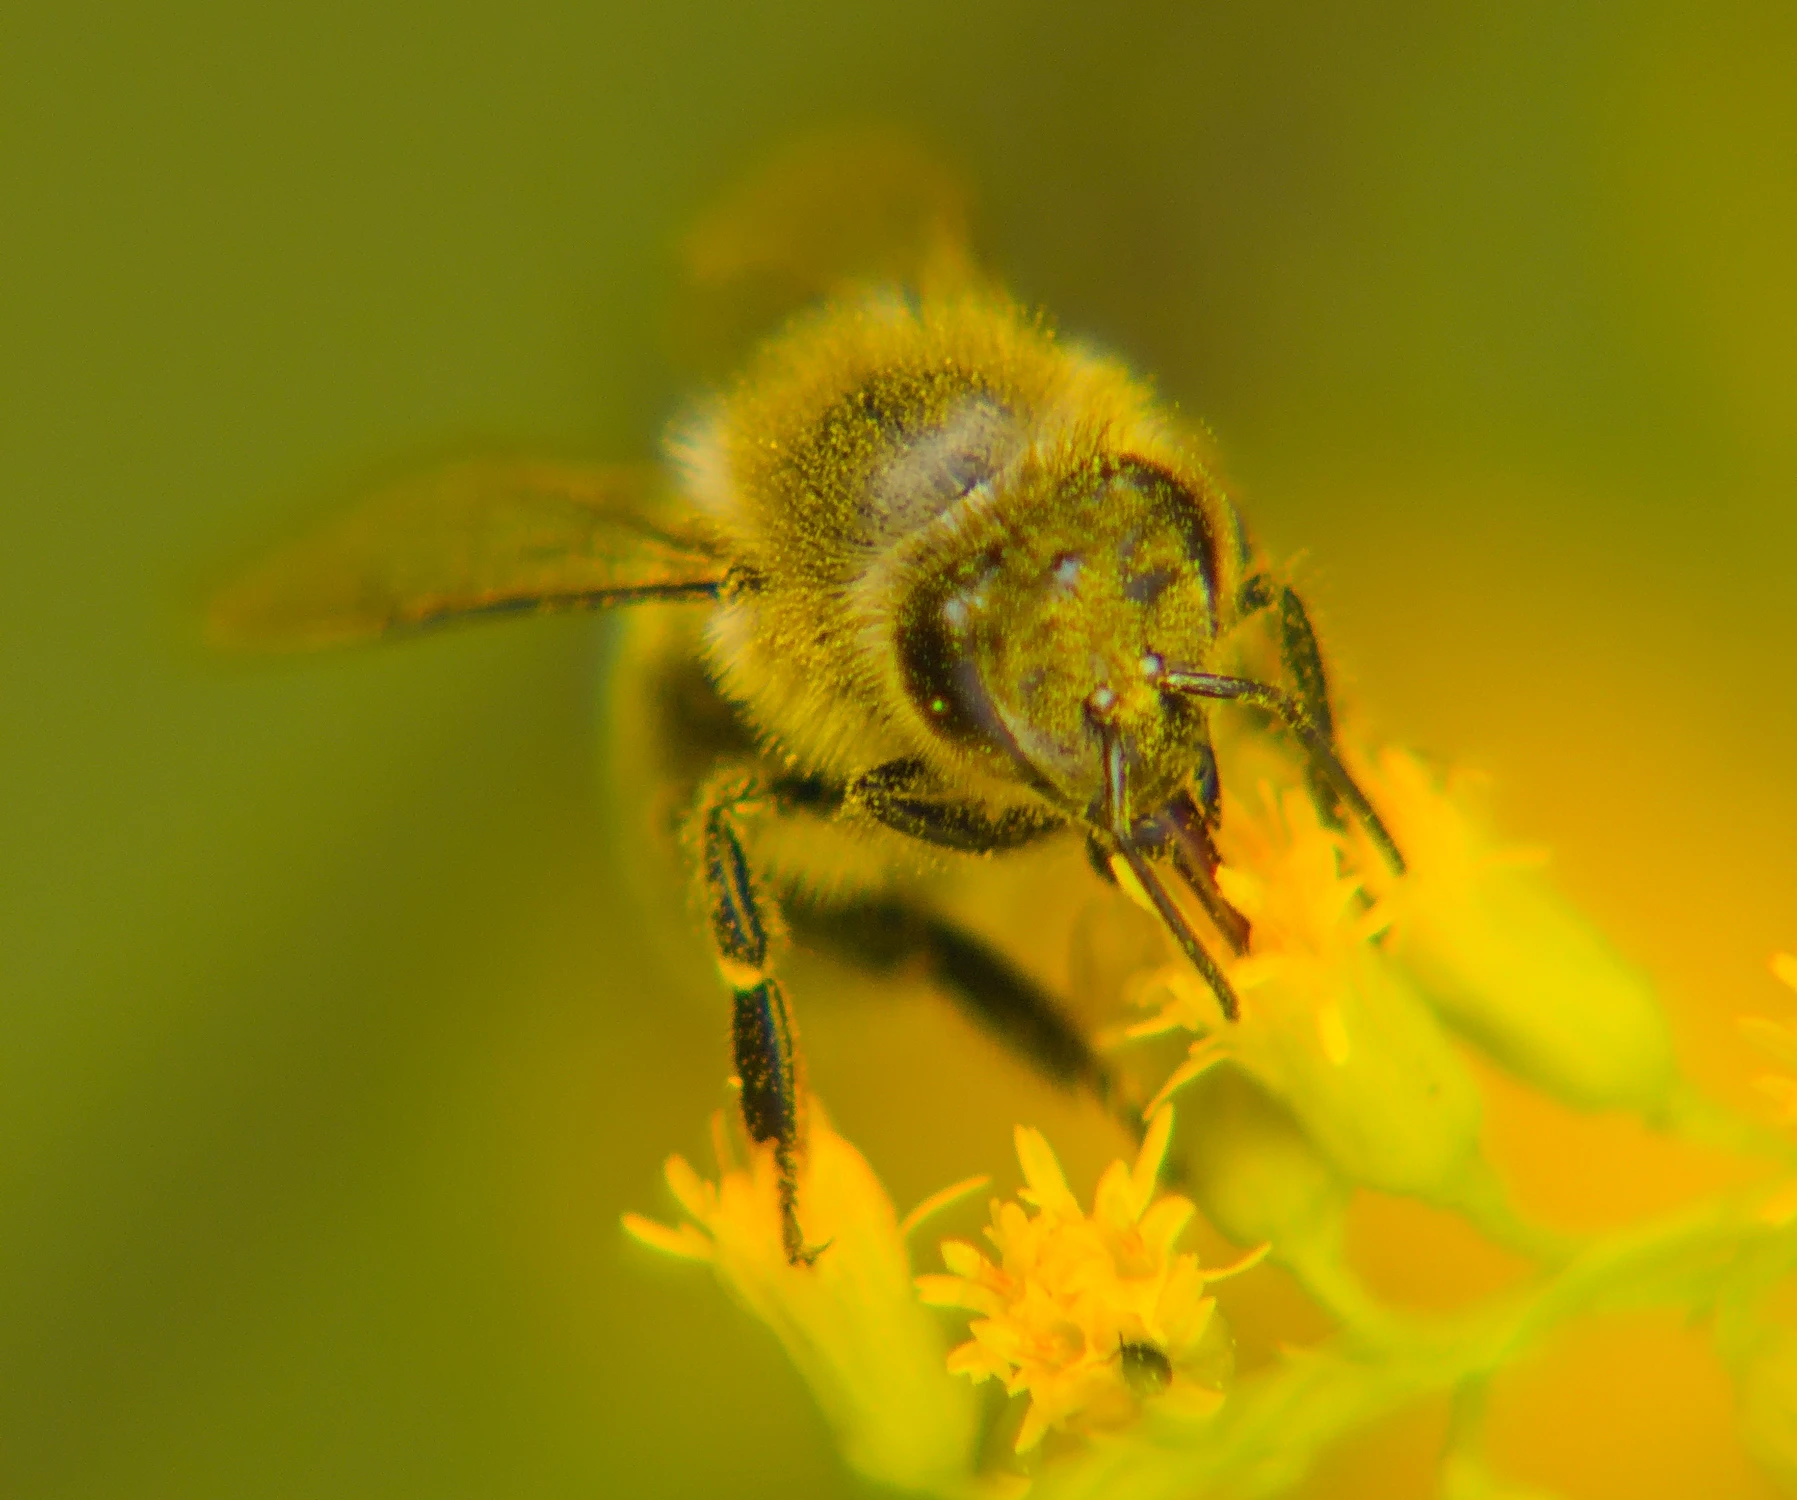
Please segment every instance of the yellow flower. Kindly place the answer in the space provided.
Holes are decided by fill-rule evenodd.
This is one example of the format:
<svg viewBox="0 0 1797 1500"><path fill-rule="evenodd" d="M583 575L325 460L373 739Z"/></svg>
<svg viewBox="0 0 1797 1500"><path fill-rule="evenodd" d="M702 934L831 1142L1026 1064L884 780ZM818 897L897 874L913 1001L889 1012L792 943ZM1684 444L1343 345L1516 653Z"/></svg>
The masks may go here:
<svg viewBox="0 0 1797 1500"><path fill-rule="evenodd" d="M1479 1169L1480 1098L1476 1083L1430 1009L1376 941L1388 918L1365 899L1343 834L1322 825L1308 793L1294 786L1277 793L1263 783L1259 799L1228 799L1220 837L1219 886L1252 924L1251 952L1226 966L1242 1000L1242 1018L1234 1026L1222 1022L1212 995L1187 964L1173 963L1149 976L1138 997L1158 1013L1132 1031L1140 1036L1182 1027L1200 1033L1188 1060L1163 1086L1161 1099L1227 1057L1285 1103L1324 1155L1349 1178L1368 1187L1457 1202Z"/></svg>
<svg viewBox="0 0 1797 1500"><path fill-rule="evenodd" d="M706 1181L678 1154L666 1161L666 1182L690 1221L674 1227L626 1213L623 1227L640 1242L683 1259L708 1263L726 1290L776 1334L831 1423L847 1461L867 1477L901 1490L948 1495L968 1492L977 1415L972 1393L944 1369L945 1337L916 1295L900 1223L883 1187L859 1151L832 1129L820 1105L812 1099L808 1148L798 1187L806 1231L826 1248L812 1266L791 1266L783 1249L776 1175L770 1147L753 1148L746 1165L737 1162L720 1114L712 1124L720 1180Z"/></svg>
<svg viewBox="0 0 1797 1500"><path fill-rule="evenodd" d="M1170 1108L1154 1115L1134 1166L1114 1161L1098 1183L1091 1215L1085 1214L1069 1189L1051 1147L1039 1132L1018 1126L1015 1143L1027 1185L1016 1202L994 1202L987 1237L997 1253L992 1260L967 1241L946 1240L941 1249L950 1274L917 1278L924 1302L980 1313L970 1326L971 1338L949 1355L948 1368L978 1381L999 1378L1011 1394L1028 1393L1030 1403L1014 1445L1019 1453L1034 1449L1051 1429L1093 1433L1122 1427L1144 1410L1182 1424L1201 1423L1219 1409L1232 1363L1229 1338L1205 1285L1260 1258L1258 1253L1227 1271L1205 1273L1192 1253L1177 1253L1174 1247L1195 1210L1187 1199L1154 1191L1173 1125Z"/></svg>

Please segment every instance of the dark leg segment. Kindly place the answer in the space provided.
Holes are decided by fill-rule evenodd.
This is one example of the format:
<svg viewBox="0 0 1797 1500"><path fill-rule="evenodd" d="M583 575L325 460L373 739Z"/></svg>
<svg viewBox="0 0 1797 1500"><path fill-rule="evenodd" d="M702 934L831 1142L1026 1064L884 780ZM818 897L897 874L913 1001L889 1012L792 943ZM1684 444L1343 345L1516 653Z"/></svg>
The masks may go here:
<svg viewBox="0 0 1797 1500"><path fill-rule="evenodd" d="M1402 874L1406 864L1388 830L1343 765L1335 748L1333 717L1326 676L1314 631L1300 597L1289 586L1276 589L1266 574L1255 574L1245 581L1237 597L1237 622L1269 607L1278 600L1281 660L1295 691L1288 695L1269 685L1200 673L1180 674L1186 681L1167 685L1204 696L1248 702L1264 709L1298 733L1310 756L1306 785L1326 825L1340 828L1343 804L1362 822L1392 869Z"/></svg>
<svg viewBox="0 0 1797 1500"><path fill-rule="evenodd" d="M1315 634L1301 600L1291 588L1285 586L1279 594L1282 661L1295 689L1294 694L1312 725L1323 737L1333 742L1334 728L1326 678Z"/></svg>
<svg viewBox="0 0 1797 1500"><path fill-rule="evenodd" d="M1334 746L1334 727L1327 682L1316 637L1301 600L1290 587L1282 588L1279 598L1281 658L1296 698L1319 735ZM1307 770L1307 786L1325 826L1342 827L1341 800L1314 756Z"/></svg>
<svg viewBox="0 0 1797 1500"><path fill-rule="evenodd" d="M1299 699L1275 686L1245 678L1198 672L1169 672L1163 680L1168 689L1207 698L1248 703L1264 709L1295 732L1310 755L1314 770L1361 822L1395 874L1403 874L1407 865L1388 829L1340 759L1330 738L1318 730Z"/></svg>
<svg viewBox="0 0 1797 1500"><path fill-rule="evenodd" d="M1230 982L1172 898L1136 840L1134 820L1131 815L1126 756L1122 740L1111 724L1100 719L1097 723L1103 738L1105 775L1104 814L1117 848L1141 892L1147 896L1155 911L1217 999L1224 1018L1232 1022L1240 1018L1239 1000Z"/></svg>
<svg viewBox="0 0 1797 1500"><path fill-rule="evenodd" d="M788 1168L780 1153L793 1151L799 1135L797 1062L788 1010L779 984L770 977L749 989L737 990L733 1006L733 1052L741 1089L741 1106L750 1139L775 1142L776 1157L782 1168L782 1217L790 1215ZM789 1259L802 1239L789 1216L782 1230Z"/></svg>
<svg viewBox="0 0 1797 1500"><path fill-rule="evenodd" d="M906 836L941 847L969 853L995 853L1019 848L1066 827L1064 819L1044 808L1013 807L994 815L979 804L952 798L938 785L923 762L908 759L887 762L859 776L847 789L848 805Z"/></svg>
<svg viewBox="0 0 1797 1500"><path fill-rule="evenodd" d="M772 1145L777 1173L783 1246L788 1261L795 1265L810 1264L824 1247L808 1247L797 1217L797 1169L803 1148L802 1089L798 1055L789 1011L780 984L767 971L768 939L736 825L736 808L744 792L710 801L701 814L701 855L712 934L722 975L733 991L733 1054L741 1091L741 1107L747 1134L754 1143Z"/></svg>
<svg viewBox="0 0 1797 1500"><path fill-rule="evenodd" d="M1079 1029L1067 1018L1052 995L986 943L935 915L895 900L868 900L840 906L804 906L790 912L796 935L805 944L875 972L889 972L912 962L974 1021L1048 1080L1062 1087L1087 1089L1139 1136L1142 1126L1139 1114L1121 1103L1111 1075Z"/></svg>

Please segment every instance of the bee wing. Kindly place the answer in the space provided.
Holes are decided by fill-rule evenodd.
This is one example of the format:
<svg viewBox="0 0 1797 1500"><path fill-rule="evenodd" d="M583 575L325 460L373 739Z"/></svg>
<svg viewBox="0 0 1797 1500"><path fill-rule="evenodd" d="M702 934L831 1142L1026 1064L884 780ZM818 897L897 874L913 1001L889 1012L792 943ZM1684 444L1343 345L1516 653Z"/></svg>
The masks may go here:
<svg viewBox="0 0 1797 1500"><path fill-rule="evenodd" d="M849 288L872 285L947 292L962 290L979 279L969 233L969 191L955 172L903 135L882 131L850 131L801 137L773 156L698 220L680 242L682 285L673 316L673 336L681 354L705 371L732 367L756 338L806 305Z"/></svg>
<svg viewBox="0 0 1797 1500"><path fill-rule="evenodd" d="M251 650L298 651L348 644L473 616L595 608L648 600L714 596L728 567L719 540L671 502L665 479L648 467L581 469L539 464L487 462L457 465L387 490L310 536L278 551L213 598L207 630L214 645Z"/></svg>

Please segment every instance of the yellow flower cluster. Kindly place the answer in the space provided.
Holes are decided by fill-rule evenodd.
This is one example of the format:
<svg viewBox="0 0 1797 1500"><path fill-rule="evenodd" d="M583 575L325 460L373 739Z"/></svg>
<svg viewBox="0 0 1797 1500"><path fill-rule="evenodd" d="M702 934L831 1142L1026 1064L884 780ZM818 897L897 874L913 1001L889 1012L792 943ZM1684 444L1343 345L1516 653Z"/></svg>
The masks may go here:
<svg viewBox="0 0 1797 1500"><path fill-rule="evenodd" d="M754 1148L739 1162L720 1114L712 1121L719 1180L705 1180L678 1154L667 1159L665 1174L669 1188L690 1221L673 1227L627 1213L623 1226L638 1241L676 1257L709 1264L726 1291L775 1332L834 1428L847 1462L867 1476L897 1489L947 1495L959 1494L970 1468L977 1412L970 1391L946 1372L942 1331L916 1297L901 1228L889 1197L865 1158L832 1128L821 1106L812 1099L808 1149L799 1185L807 1232L829 1248L811 1265L791 1265L783 1248L775 1164L769 1146Z"/></svg>
<svg viewBox="0 0 1797 1500"><path fill-rule="evenodd" d="M1195 1255L1175 1249L1195 1210L1186 1198L1155 1193L1172 1126L1172 1111L1164 1106L1153 1118L1134 1165L1115 1160L1099 1180L1090 1216L1081 1210L1045 1137L1018 1126L1015 1143L1026 1183L1017 1202L993 1202L987 1237L997 1254L992 1260L967 1241L945 1240L941 1250L950 1274L919 1276L917 1284L925 1303L975 1312L969 1339L949 1355L949 1368L979 1381L996 1377L1010 1394L1026 1393L1030 1401L1014 1445L1018 1452L1033 1450L1052 1429L1096 1431L1124 1426L1148 1403L1160 1417L1199 1422L1216 1413L1230 1370L1230 1346L1205 1285L1260 1258L1259 1253L1231 1270L1204 1272Z"/></svg>
<svg viewBox="0 0 1797 1500"><path fill-rule="evenodd" d="M1348 1177L1369 1186L1442 1200L1455 1198L1477 1152L1481 1102L1473 1078L1420 992L1375 940L1391 918L1365 897L1346 835L1324 826L1310 797L1300 787L1277 792L1262 786L1259 807L1229 802L1220 839L1225 861L1218 872L1218 885L1251 922L1252 950L1228 968L1242 999L1243 1015L1235 1026L1221 1023L1213 998L1187 965L1172 963L1149 977L1139 995L1156 1012L1137 1035L1179 1028L1199 1033L1188 1061L1167 1080L1161 1099L1227 1058L1292 1110L1320 1149Z"/></svg>
<svg viewBox="0 0 1797 1500"><path fill-rule="evenodd" d="M1408 1399L1479 1390L1503 1362L1559 1323L1611 1298L1751 1308L1759 1288L1797 1266L1797 1181L1764 1186L1594 1245L1522 1220L1481 1150L1482 1097L1466 1052L1471 1047L1542 1093L1579 1109L1620 1109L1669 1129L1703 1123L1715 1142L1751 1141L1678 1077L1664 1019L1650 990L1550 887L1538 857L1500 847L1474 812L1465 779L1439 780L1411 755L1391 749L1356 772L1404 851L1408 869L1394 875L1356 825L1334 826L1293 774L1270 759L1228 779L1218 843L1218 887L1251 924L1249 952L1224 961L1242 1003L1239 1022L1224 1023L1214 994L1183 958L1134 969L1123 991L1147 1014L1125 1036L1185 1031L1190 1053L1157 1092L1136 1159L1110 1163L1085 1209L1042 1133L1019 1125L1014 1136L1024 1182L1015 1199L993 1201L984 1242L942 1241L943 1272L914 1276L905 1238L925 1218L984 1179L936 1193L901 1222L874 1172L815 1104L798 1189L807 1236L827 1247L812 1266L789 1265L782 1244L776 1171L768 1148L736 1149L718 1117L715 1182L673 1156L665 1175L686 1222L670 1226L627 1214L624 1225L643 1244L710 1267L727 1292L775 1332L831 1422L848 1463L880 1485L950 1500L992 1500L1028 1489L1045 1500L1121 1495L1173 1500L1213 1483L1267 1493L1296 1481L1321 1447ZM1457 1213L1485 1236L1538 1262L1535 1290L1435 1322L1380 1302L1361 1281L1348 1255L1346 1205L1361 1188L1409 1196ZM1209 1288L1271 1254L1338 1323L1339 1340L1279 1357L1235 1379L1232 1339ZM1791 1381L1797 1337L1776 1344L1743 1312L1725 1350L1743 1389L1750 1445L1775 1469L1797 1473ZM1185 1143L1182 1180L1215 1228L1254 1252L1232 1267L1208 1270L1180 1242L1198 1209L1159 1185L1174 1126L1168 1097L1187 1084L1203 1092L1203 1128ZM1444 1494L1518 1494L1492 1478L1470 1435L1443 1460ZM993 1463L976 1385L1003 1387L1016 1461ZM1797 1026L1750 1019L1750 1036L1797 1073ZM946 1336L937 1308L971 1314L961 1342ZM1797 1124L1797 1081L1766 1083ZM1797 990L1797 958L1780 956L1773 970Z"/></svg>

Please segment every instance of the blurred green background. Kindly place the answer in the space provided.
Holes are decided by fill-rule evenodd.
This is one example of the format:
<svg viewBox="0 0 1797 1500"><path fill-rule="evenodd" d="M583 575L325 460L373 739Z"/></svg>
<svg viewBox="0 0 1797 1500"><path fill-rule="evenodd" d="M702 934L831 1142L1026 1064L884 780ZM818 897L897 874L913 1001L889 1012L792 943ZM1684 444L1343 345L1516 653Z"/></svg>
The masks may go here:
<svg viewBox="0 0 1797 1500"><path fill-rule="evenodd" d="M376 472L495 441L580 457L648 454L686 387L665 351L674 240L713 196L795 131L847 121L897 124L947 152L978 184L983 244L1023 297L1130 356L1213 429L1261 535L1301 565L1351 698L1383 730L1493 772L1507 828L1555 847L1563 883L1666 988L1692 1071L1731 1100L1750 1097L1733 1015L1780 1005L1765 958L1797 937L1797 11L1787 4L1508 5L543 4L15 5L0 24L0 685L0 1493L12 1496L807 1496L849 1492L821 1422L771 1342L712 1292L622 1243L620 1209L664 1210L660 1157L697 1149L725 1067L720 1007L701 964L655 960L640 941L605 825L602 622L553 619L271 669L212 664L193 646L195 602L220 569ZM1581 1496L1763 1493L1727 1434L1729 1392L1694 1334L1646 1322L1610 1327L1519 1372L1493 1417L1510 1471ZM1117 1144L1079 1110L1042 1096L929 1001L806 1010L815 1082L905 1202L968 1171L1004 1168L1012 1117L1048 1125L1085 1181ZM1665 1202L1711 1169L1498 1090L1493 1129L1531 1204L1575 1218ZM1310 1492L1424 1495L1442 1414L1421 1412L1352 1447ZM1367 1241L1402 1248L1401 1215Z"/></svg>

